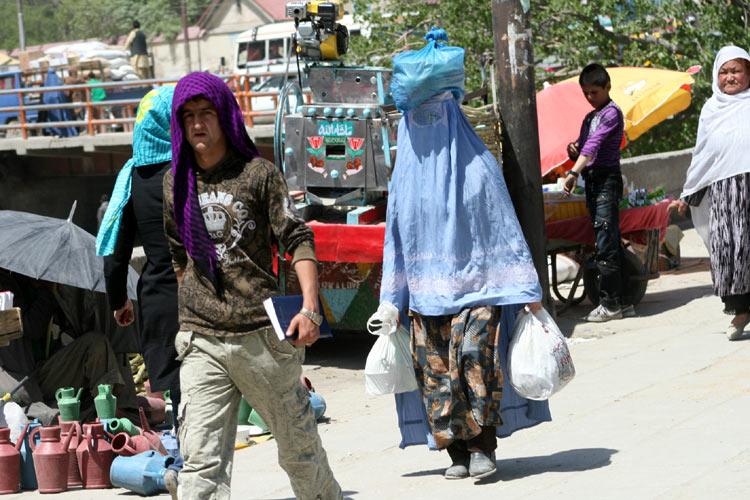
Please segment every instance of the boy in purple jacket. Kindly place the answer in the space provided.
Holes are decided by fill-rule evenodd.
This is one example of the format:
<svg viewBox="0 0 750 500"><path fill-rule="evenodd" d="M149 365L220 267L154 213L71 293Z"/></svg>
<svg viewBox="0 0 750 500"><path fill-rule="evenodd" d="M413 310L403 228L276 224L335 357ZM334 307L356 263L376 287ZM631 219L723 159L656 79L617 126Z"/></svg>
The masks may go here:
<svg viewBox="0 0 750 500"><path fill-rule="evenodd" d="M619 224L619 205L624 190L620 167L620 146L624 129L623 113L609 95L611 84L609 75L604 67L598 64L590 64L582 70L579 80L584 96L594 108L584 119L578 140L568 145L568 156L576 163L565 176L564 191L569 194L575 186L578 177L582 175L585 182L586 203L591 217L596 241L595 261L600 275L600 304L585 319L591 322L602 322L636 315L633 306L623 302L623 289L622 268L623 260Z"/></svg>

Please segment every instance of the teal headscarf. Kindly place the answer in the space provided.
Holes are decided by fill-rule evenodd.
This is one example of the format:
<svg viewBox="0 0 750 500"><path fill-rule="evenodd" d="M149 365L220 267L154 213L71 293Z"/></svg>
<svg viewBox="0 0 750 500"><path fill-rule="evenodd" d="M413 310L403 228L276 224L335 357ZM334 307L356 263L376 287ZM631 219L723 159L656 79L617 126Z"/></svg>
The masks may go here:
<svg viewBox="0 0 750 500"><path fill-rule="evenodd" d="M133 135L133 156L125 164L119 173L115 183L109 204L98 232L96 244L97 255L106 256L113 253L118 236L123 210L131 196L132 169L138 167L171 161L172 154L170 130L171 108L174 91L174 86L164 86L153 90L144 96L139 105Z"/></svg>

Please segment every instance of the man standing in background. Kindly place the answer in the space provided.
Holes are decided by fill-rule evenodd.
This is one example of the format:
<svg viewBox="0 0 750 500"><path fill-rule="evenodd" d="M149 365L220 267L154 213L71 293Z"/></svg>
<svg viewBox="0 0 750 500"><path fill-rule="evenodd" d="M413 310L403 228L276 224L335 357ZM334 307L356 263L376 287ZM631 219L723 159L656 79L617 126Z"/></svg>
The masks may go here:
<svg viewBox="0 0 750 500"><path fill-rule="evenodd" d="M147 44L145 34L141 31L139 21L134 20L132 25L133 27L126 40L125 45L126 49L130 50L131 56L131 64L141 79L147 79L151 77L151 74L147 50Z"/></svg>

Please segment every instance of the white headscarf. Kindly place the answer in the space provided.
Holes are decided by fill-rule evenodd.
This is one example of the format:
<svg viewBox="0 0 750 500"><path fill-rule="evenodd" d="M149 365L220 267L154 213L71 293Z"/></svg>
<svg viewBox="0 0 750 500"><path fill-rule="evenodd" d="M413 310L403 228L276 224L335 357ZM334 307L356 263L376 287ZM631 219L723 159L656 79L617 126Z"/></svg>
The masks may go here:
<svg viewBox="0 0 750 500"><path fill-rule="evenodd" d="M696 144L681 197L685 197L697 192L715 182L746 172L750 172L750 127L748 123L750 116L750 89L735 95L724 94L719 88L718 77L720 68L729 61L736 59L744 59L750 62L750 54L744 49L734 46L726 46L717 53L713 68L712 96L703 107L700 116Z"/></svg>

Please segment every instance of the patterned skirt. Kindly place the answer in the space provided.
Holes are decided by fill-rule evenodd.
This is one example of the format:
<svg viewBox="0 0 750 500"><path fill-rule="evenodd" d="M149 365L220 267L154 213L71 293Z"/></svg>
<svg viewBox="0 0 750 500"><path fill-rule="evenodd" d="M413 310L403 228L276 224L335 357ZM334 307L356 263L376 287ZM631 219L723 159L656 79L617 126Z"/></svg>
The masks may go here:
<svg viewBox="0 0 750 500"><path fill-rule="evenodd" d="M501 307L481 306L463 310L455 316L422 316L411 312L412 347L417 380L421 390L429 424L438 449L443 449L456 440L468 441L482 433L482 427L501 425L500 406L503 390L503 376L501 368L499 351Z"/></svg>
<svg viewBox="0 0 750 500"><path fill-rule="evenodd" d="M710 238L711 270L715 293L724 299L727 306L726 311L733 314L740 311L735 311L731 304L739 297L750 294L750 173L744 173L711 184Z"/></svg>

